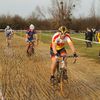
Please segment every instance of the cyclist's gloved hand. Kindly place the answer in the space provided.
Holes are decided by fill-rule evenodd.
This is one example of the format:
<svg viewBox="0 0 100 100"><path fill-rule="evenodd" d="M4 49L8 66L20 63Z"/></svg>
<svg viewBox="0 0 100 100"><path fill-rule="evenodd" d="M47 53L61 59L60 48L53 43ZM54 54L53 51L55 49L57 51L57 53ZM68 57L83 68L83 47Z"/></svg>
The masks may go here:
<svg viewBox="0 0 100 100"><path fill-rule="evenodd" d="M78 57L78 56L75 52L73 55L74 57Z"/></svg>

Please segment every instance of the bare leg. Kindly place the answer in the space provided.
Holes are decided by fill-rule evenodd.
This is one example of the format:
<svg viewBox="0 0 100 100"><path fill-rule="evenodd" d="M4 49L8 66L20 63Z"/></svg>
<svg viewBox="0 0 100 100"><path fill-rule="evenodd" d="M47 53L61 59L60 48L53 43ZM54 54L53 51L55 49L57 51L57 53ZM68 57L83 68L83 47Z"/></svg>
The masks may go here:
<svg viewBox="0 0 100 100"><path fill-rule="evenodd" d="M52 58L51 71L51 72L52 77L55 73L56 69L56 58Z"/></svg>
<svg viewBox="0 0 100 100"><path fill-rule="evenodd" d="M6 39L7 47L9 47L9 41L8 36Z"/></svg>
<svg viewBox="0 0 100 100"><path fill-rule="evenodd" d="M7 47L10 47L11 45L11 37L7 37L6 39L7 45Z"/></svg>
<svg viewBox="0 0 100 100"><path fill-rule="evenodd" d="M29 46L29 43L27 43L26 51L28 55Z"/></svg>

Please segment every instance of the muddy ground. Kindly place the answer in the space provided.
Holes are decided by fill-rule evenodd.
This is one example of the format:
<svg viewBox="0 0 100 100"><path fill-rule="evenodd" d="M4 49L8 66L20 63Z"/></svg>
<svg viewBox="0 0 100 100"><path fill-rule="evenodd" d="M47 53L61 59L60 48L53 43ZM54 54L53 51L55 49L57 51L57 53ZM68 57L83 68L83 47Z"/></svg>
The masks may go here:
<svg viewBox="0 0 100 100"><path fill-rule="evenodd" d="M100 100L100 64L96 63L95 60L83 57L82 54L79 53L79 57L77 63L74 64L72 63L73 59L69 59L68 62L68 73L69 79L67 84L65 81L64 88L64 95L61 95L59 88L59 86L57 90L53 88L50 84L49 77L50 79L50 64L51 64L49 52L49 46L46 44L40 43L38 47L36 47L35 52L35 53L31 58L27 57L25 49L25 41L17 36L14 36L13 42L11 48L8 48L7 49L4 35L1 32L0 35L0 63L1 75L0 73L1 79L1 86L3 95L5 99L6 100Z"/></svg>

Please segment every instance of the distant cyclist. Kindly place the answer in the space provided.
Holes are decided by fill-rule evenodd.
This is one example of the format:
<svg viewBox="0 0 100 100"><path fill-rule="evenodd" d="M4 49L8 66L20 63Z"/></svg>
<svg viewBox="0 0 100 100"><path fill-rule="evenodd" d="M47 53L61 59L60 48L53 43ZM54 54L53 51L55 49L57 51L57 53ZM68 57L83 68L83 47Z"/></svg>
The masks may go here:
<svg viewBox="0 0 100 100"><path fill-rule="evenodd" d="M64 26L62 26L57 30L59 31L55 33L52 38L52 42L50 46L50 53L52 62L51 67L51 77L50 78L51 84L55 78L54 73L55 75L57 58L60 56L68 55L67 54L65 47L66 43L67 42L71 49L74 57L77 57L76 51L72 42L70 35L67 33L69 33L68 29ZM67 77L67 76L65 72L65 77ZM66 68L65 67L65 71L66 73Z"/></svg>
<svg viewBox="0 0 100 100"><path fill-rule="evenodd" d="M38 44L37 41L37 34L35 30L35 27L32 23L29 27L29 28L26 33L26 37L27 47L27 51L26 51L28 55L29 44L32 43L33 43L33 46L35 42L36 46Z"/></svg>
<svg viewBox="0 0 100 100"><path fill-rule="evenodd" d="M5 29L5 33L7 45L9 47L11 45L11 41L13 34L13 30L9 27L11 26L7 26Z"/></svg>

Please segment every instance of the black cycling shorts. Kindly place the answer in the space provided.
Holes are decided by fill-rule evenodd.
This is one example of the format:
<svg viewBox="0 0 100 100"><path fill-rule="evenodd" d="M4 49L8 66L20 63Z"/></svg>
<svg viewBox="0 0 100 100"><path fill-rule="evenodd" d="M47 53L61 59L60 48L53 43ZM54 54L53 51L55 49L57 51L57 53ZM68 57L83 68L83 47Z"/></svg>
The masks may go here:
<svg viewBox="0 0 100 100"><path fill-rule="evenodd" d="M62 53L67 53L65 48L61 48L63 49L57 50L57 52L60 56L61 54ZM51 57L55 56L55 55L52 48L50 48L50 53Z"/></svg>

